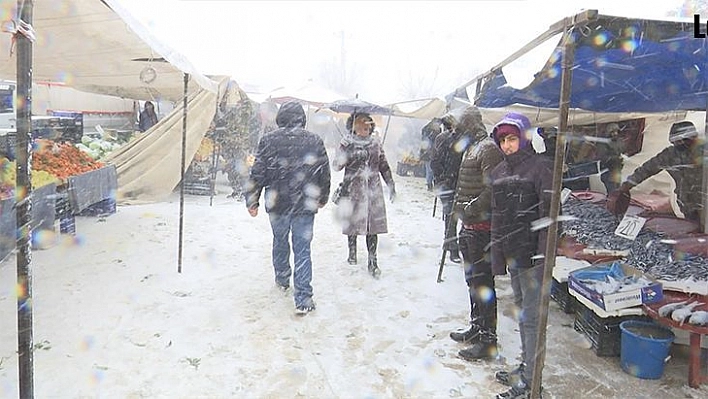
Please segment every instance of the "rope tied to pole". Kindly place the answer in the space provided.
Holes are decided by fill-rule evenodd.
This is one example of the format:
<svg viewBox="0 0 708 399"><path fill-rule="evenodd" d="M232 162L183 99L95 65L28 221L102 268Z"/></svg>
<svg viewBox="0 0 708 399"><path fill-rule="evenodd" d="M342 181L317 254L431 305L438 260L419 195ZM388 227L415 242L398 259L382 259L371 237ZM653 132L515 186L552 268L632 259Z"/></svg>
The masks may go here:
<svg viewBox="0 0 708 399"><path fill-rule="evenodd" d="M31 24L28 23L19 18L11 20L3 21L0 27L1 31L6 33L10 33L13 35L11 44L10 49L10 53L11 57L14 53L14 49L16 44L17 35L21 35L28 39L30 42L34 43L36 40L36 34L34 29Z"/></svg>

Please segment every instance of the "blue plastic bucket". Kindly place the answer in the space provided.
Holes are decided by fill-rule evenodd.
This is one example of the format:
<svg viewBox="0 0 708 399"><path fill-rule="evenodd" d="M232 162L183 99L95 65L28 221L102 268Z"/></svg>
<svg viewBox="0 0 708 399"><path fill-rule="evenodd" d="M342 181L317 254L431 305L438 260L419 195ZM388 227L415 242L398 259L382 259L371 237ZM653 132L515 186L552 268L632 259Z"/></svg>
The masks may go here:
<svg viewBox="0 0 708 399"><path fill-rule="evenodd" d="M655 323L635 320L629 320L620 323L621 335L621 367L626 373L642 379L659 379L663 375L665 363L668 357L670 347L675 337L674 333L669 329Z"/></svg>

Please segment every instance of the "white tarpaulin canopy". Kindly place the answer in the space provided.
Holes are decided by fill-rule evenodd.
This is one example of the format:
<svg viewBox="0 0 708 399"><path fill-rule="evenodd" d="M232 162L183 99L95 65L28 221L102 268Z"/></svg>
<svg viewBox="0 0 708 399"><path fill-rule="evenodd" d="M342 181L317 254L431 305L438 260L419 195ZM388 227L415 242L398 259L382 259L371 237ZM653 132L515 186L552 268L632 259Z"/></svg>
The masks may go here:
<svg viewBox="0 0 708 399"><path fill-rule="evenodd" d="M142 100L160 99L178 102L183 96L183 73L191 74L189 91L193 92L200 87L213 93L217 93L217 83L201 74L181 55L158 41L121 5L119 0L74 0L70 1L34 1L32 26L36 37L33 48L33 81L60 82L83 91ZM2 32L0 36L0 79L16 80L16 57L12 50L12 33ZM17 0L0 0L3 27L12 27L12 22L7 22L17 18Z"/></svg>

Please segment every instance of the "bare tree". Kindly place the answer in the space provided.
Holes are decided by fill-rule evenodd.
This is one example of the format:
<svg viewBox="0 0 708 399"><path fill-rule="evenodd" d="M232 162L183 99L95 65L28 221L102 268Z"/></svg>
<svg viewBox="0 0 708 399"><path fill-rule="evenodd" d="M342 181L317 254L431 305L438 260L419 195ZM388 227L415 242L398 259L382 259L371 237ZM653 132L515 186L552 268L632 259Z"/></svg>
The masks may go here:
<svg viewBox="0 0 708 399"><path fill-rule="evenodd" d="M704 17L708 16L708 0L684 0L681 6L667 12L666 16L677 17L691 17L695 14L699 14Z"/></svg>

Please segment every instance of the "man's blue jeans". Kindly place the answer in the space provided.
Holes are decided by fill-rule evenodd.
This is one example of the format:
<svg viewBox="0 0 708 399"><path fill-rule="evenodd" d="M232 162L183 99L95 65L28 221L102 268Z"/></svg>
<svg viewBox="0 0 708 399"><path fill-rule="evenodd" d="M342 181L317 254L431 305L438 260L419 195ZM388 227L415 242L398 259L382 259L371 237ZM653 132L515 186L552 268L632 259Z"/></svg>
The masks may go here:
<svg viewBox="0 0 708 399"><path fill-rule="evenodd" d="M312 275L311 246L313 235L314 214L310 213L304 214L280 214L268 213L273 234L272 259L275 275L275 280L278 285L286 287L290 285L291 268L290 263L290 234L292 230L292 246L294 257L293 279L294 283L294 298L296 306L310 306L313 294L311 284Z"/></svg>

